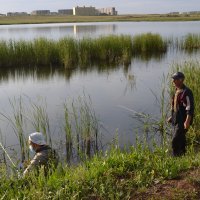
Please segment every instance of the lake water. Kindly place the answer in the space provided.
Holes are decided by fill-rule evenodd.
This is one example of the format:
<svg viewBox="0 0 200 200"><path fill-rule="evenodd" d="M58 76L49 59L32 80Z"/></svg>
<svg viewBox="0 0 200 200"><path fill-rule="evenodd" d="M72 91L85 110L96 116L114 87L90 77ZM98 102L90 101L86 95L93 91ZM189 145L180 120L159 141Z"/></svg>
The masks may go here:
<svg viewBox="0 0 200 200"><path fill-rule="evenodd" d="M106 23L107 22L101 23L80 23L58 24L47 24L15 25L1 25L0 30L0 38L4 40L17 39L15 40L24 39L29 40L34 38L43 37L48 38L57 39L65 37L74 37L78 38L87 37L96 37L101 35L116 34L129 34L133 35L138 34L150 32L154 33L158 33L166 37L181 37L188 33L199 33L200 25L198 21L192 22L120 22L110 23L112 22Z"/></svg>
<svg viewBox="0 0 200 200"><path fill-rule="evenodd" d="M138 121L131 116L132 112L124 108L146 113L155 116L159 116L159 106L157 105L155 96L160 97L163 76L167 76L173 63L182 62L193 59L199 59L199 53L189 54L182 52L171 50L162 59L151 59L148 61L143 61L139 59L133 59L130 67L117 66L109 70L99 70L98 66L92 70L82 71L73 71L67 72L60 69L54 69L50 70L42 69L38 71L29 71L10 69L12 70L1 69L0 78L0 112L11 116L12 112L9 100L17 99L21 96L27 103L30 99L34 102L46 101L48 116L49 114L51 132L58 138L62 131L63 121L63 103L72 99L76 99L84 93L91 97L92 103L97 116L104 128L102 131L102 138L103 144L109 143L118 132L120 145L133 144L135 140L135 130L138 126ZM2 40L19 39L31 40L40 37L45 37L55 39L66 37L73 37L77 38L88 37L97 37L101 35L116 34L129 34L134 35L147 32L158 33L167 38L175 37L182 37L189 33L200 33L200 22L128 22L116 23L99 23L67 24L18 25L0 26L0 37ZM17 139L11 126L2 115L0 120L3 139L7 146L17 144ZM27 133L34 131L33 127L27 127Z"/></svg>

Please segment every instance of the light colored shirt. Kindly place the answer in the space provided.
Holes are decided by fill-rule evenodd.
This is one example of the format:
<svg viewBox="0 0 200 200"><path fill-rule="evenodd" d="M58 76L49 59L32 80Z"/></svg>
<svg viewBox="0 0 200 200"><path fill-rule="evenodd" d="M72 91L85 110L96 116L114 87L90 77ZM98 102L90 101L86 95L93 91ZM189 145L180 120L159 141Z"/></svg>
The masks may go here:
<svg viewBox="0 0 200 200"><path fill-rule="evenodd" d="M47 172L48 168L51 163L55 165L53 166L57 166L58 162L58 156L56 152L49 147L47 146L43 147L36 152L36 154L32 160L31 161L29 165L25 170L23 174L24 178L30 172L36 170L37 170L41 167L44 166Z"/></svg>

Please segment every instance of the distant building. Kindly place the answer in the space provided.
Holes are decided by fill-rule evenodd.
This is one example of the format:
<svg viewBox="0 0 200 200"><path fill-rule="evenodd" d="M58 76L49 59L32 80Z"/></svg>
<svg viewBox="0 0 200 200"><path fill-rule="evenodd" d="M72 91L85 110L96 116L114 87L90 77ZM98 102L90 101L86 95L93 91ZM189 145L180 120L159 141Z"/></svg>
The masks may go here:
<svg viewBox="0 0 200 200"><path fill-rule="evenodd" d="M93 16L98 15L98 10L97 12L96 8L91 6L92 7L84 7L86 6L82 7L77 7L79 6L73 8L73 15L82 16Z"/></svg>
<svg viewBox="0 0 200 200"><path fill-rule="evenodd" d="M188 13L190 14L200 14L200 11L192 11L190 12Z"/></svg>
<svg viewBox="0 0 200 200"><path fill-rule="evenodd" d="M181 13L179 12L171 12L167 14L171 15L179 15Z"/></svg>
<svg viewBox="0 0 200 200"><path fill-rule="evenodd" d="M51 14L50 10L34 10L36 11L32 11L31 14L32 15L50 15Z"/></svg>
<svg viewBox="0 0 200 200"><path fill-rule="evenodd" d="M107 8L104 8L98 9L99 15L117 15L118 13L115 8L116 7L111 7Z"/></svg>
<svg viewBox="0 0 200 200"><path fill-rule="evenodd" d="M199 16L200 12L200 11L191 11L189 12L182 12L181 14L189 15L192 14L198 14Z"/></svg>
<svg viewBox="0 0 200 200"><path fill-rule="evenodd" d="M7 16L4 14L0 14L1 18L3 16Z"/></svg>
<svg viewBox="0 0 200 200"><path fill-rule="evenodd" d="M8 11L7 16L27 16L29 14L26 12L9 12Z"/></svg>
<svg viewBox="0 0 200 200"><path fill-rule="evenodd" d="M59 14L56 12L50 12L50 15L54 15L55 16Z"/></svg>
<svg viewBox="0 0 200 200"><path fill-rule="evenodd" d="M60 9L59 11L58 9L58 14L61 15L73 15L73 9Z"/></svg>
<svg viewBox="0 0 200 200"><path fill-rule="evenodd" d="M180 14L188 15L190 13L188 12L183 12Z"/></svg>

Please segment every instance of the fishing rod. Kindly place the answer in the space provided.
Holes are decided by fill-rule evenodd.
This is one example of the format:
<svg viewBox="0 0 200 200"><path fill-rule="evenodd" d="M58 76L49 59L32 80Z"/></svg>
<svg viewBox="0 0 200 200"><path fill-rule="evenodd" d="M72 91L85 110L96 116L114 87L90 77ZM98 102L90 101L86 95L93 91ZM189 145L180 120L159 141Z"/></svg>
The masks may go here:
<svg viewBox="0 0 200 200"><path fill-rule="evenodd" d="M154 122L158 122L159 120L149 115L144 113L138 112L125 106L121 105L117 105L117 107L121 108L128 111L134 113L132 114L136 114L134 115L144 119L148 119L154 121Z"/></svg>
<svg viewBox="0 0 200 200"><path fill-rule="evenodd" d="M155 122L159 123L160 122L156 119L152 117L150 117L150 116L143 113L138 112L132 109L128 108L127 107L122 105L118 105L117 107L118 107L133 113L143 118L147 118L154 121ZM170 128L169 126L165 126L164 131L165 129L165 132L167 135L172 137L173 133L172 133L174 128ZM156 124L152 125L153 128L158 131L160 129L154 125ZM199 145L200 145L200 142L196 140L193 140L193 142Z"/></svg>
<svg viewBox="0 0 200 200"><path fill-rule="evenodd" d="M17 170L18 169L16 165L11 158L7 152L5 148L1 142L0 141L0 146L8 158L15 170L16 169Z"/></svg>

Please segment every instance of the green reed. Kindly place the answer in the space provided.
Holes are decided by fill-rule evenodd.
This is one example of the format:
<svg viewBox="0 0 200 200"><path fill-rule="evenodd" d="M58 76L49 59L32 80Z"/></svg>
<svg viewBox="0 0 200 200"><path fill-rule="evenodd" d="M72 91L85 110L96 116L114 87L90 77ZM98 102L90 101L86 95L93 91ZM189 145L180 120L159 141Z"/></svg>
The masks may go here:
<svg viewBox="0 0 200 200"><path fill-rule="evenodd" d="M97 58L97 55L95 55L96 49L95 51L96 46L95 48L95 41L94 43L93 39L89 38L84 38L80 40L79 39L78 46L78 50L79 48L78 54L78 58L80 65L84 67L84 66L88 67L94 63L96 58Z"/></svg>
<svg viewBox="0 0 200 200"><path fill-rule="evenodd" d="M68 69L75 69L79 67L87 67L88 68L97 65L106 65L110 66L115 65L130 65L131 61L134 57L138 57L142 59L147 60L153 57L159 58L167 52L168 46L184 50L191 51L196 50L200 48L200 36L197 34L188 34L182 39L165 39L158 34L148 33L134 36L128 35L116 35L102 36L98 38L86 38L80 39L68 38L64 38L57 41L55 40L43 38L36 39L32 41L26 41L22 40L18 41L0 41L0 67L33 67L62 66Z"/></svg>
<svg viewBox="0 0 200 200"><path fill-rule="evenodd" d="M140 57L144 57L144 58L160 56L164 53L166 53L167 49L167 42L158 34L146 33L148 34L142 34L134 37L133 40L133 50L135 55Z"/></svg>
<svg viewBox="0 0 200 200"><path fill-rule="evenodd" d="M181 48L189 52L193 52L191 51L196 50L200 49L200 35L198 34L189 34L182 40L181 44Z"/></svg>
<svg viewBox="0 0 200 200"><path fill-rule="evenodd" d="M50 124L48 115L47 110L46 103L43 105L39 105L35 103L32 103L32 124L35 130L35 131L42 132L44 135L46 140L51 147L52 145L52 141L50 128Z"/></svg>
<svg viewBox="0 0 200 200"><path fill-rule="evenodd" d="M33 50L33 57L35 61L35 65L46 66L57 64L58 64L58 50L55 41L46 39L44 38L41 38L37 39L32 42Z"/></svg>
<svg viewBox="0 0 200 200"><path fill-rule="evenodd" d="M22 97L19 98L19 99L15 98L13 100L9 99L11 110L11 114L5 113L0 113L0 114L9 124L17 138L16 145L20 144L19 145L21 151L17 152L17 155L14 160L17 164L17 162L23 163L26 159L29 159L28 136L32 131L38 131L42 132L45 136L46 140L51 147L52 145L50 126L50 123L47 111L46 110L46 104L42 104L42 105L34 103L31 100L28 105ZM19 160L19 154L21 158ZM3 141L3 137L2 135L2 139Z"/></svg>
<svg viewBox="0 0 200 200"><path fill-rule="evenodd" d="M9 46L8 42L4 41L0 41L0 66L10 66L10 60L9 55L10 57L9 49L8 45Z"/></svg>
<svg viewBox="0 0 200 200"><path fill-rule="evenodd" d="M90 98L89 97L89 101L85 96L83 98L79 97L78 100L72 102L72 103L70 107L66 104L64 105L65 109L65 124L64 128L66 136L66 148L67 160L69 161L70 159L73 155L72 149L75 149L75 153L78 154L78 158L84 159L98 152L99 145L100 129L97 118L93 109L92 106Z"/></svg>
<svg viewBox="0 0 200 200"><path fill-rule="evenodd" d="M0 156L0 166L3 162L4 164L4 166L7 167L7 158L6 157L8 154L5 148L5 140L4 142L5 138L4 140L1 130L0 131L0 153L1 151Z"/></svg>
<svg viewBox="0 0 200 200"><path fill-rule="evenodd" d="M115 35L106 36L102 36L98 38L85 38L78 40L71 38L64 38L57 41L49 39L42 38L36 39L32 41L22 41L24 40L16 41L0 41L0 67L15 67L24 66L28 67L43 66L63 66L68 69L73 69L78 67L91 66L98 64L107 65L120 65L118 64L128 65L131 63L131 59L135 56L139 56L144 57L147 55L160 55L166 52L167 48L167 45L165 41L160 35L148 33L136 36L124 35L115 36Z"/></svg>
<svg viewBox="0 0 200 200"><path fill-rule="evenodd" d="M10 116L6 114L2 113L1 114L2 117L6 119L7 119L11 126L17 138L19 143L20 149L21 162L23 162L28 154L28 151L26 139L26 135L24 131L25 121L23 103L21 97L19 100L15 99L13 101L9 100L12 111L12 113Z"/></svg>
<svg viewBox="0 0 200 200"><path fill-rule="evenodd" d="M10 41L9 46L9 54L12 55L11 59L15 64L15 65L19 66L24 65L30 66L34 64L33 56L32 55L34 54L34 50L33 46L31 42L27 42L20 40L22 41L13 41L15 42ZM11 63L10 64L11 66Z"/></svg>
<svg viewBox="0 0 200 200"><path fill-rule="evenodd" d="M75 39L69 38L65 38L58 41L58 49L59 59L58 57L59 63L57 64L60 64L66 68L74 68L74 66L77 66L78 62L78 50L77 41Z"/></svg>
<svg viewBox="0 0 200 200"><path fill-rule="evenodd" d="M19 101L19 104L17 108L16 103L17 102L14 102L15 104L12 104L11 100L10 103L13 109L13 113L14 121L13 121L15 124L15 132L18 137L21 150L22 159L21 157L22 163L25 159L26 153L26 137L25 137L23 128L24 124L23 110L23 106L21 98Z"/></svg>
<svg viewBox="0 0 200 200"><path fill-rule="evenodd" d="M30 159L28 144L28 135L32 132L38 131L43 133L45 137L48 144L54 148L59 149L63 149L65 146L66 154L66 161L70 163L73 160L84 160L98 152L100 143L99 136L100 138L100 127L96 116L94 111L92 107L91 99L85 97L80 97L76 100L71 103L65 103L63 107L64 121L64 127L60 124L58 125L59 129L58 137L54 138L52 136L52 132L56 134L56 130L52 130L52 128L56 128L51 126L52 121L50 121L49 116L47 112L47 106L46 101L41 100L36 103L29 99L20 97L19 99L10 100L11 114L5 113L0 113L3 118L5 123L8 123L13 130L15 134L17 139L16 144L20 146L19 152L16 152L16 156L14 160L17 164L18 161L23 163L26 159ZM62 144L64 146L58 146L57 142ZM3 143L3 136L1 136L1 143ZM5 157L4 151L2 155L4 159ZM62 154L63 156L62 152L57 152Z"/></svg>
<svg viewBox="0 0 200 200"><path fill-rule="evenodd" d="M66 153L66 161L69 162L70 162L73 155L73 137L75 137L71 134L73 134L72 126L70 122L70 119L69 112L67 104L64 104L64 111L65 123L64 127L65 135Z"/></svg>

